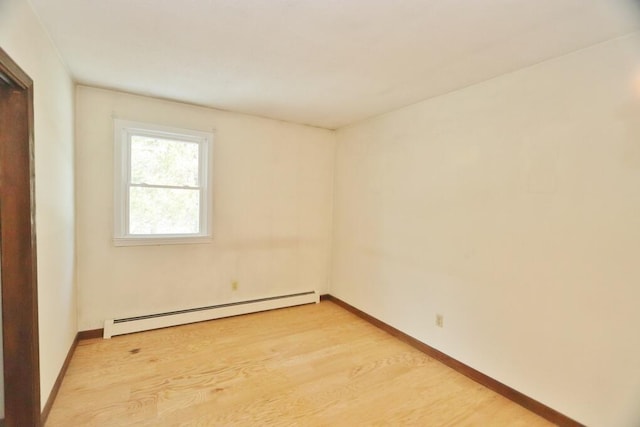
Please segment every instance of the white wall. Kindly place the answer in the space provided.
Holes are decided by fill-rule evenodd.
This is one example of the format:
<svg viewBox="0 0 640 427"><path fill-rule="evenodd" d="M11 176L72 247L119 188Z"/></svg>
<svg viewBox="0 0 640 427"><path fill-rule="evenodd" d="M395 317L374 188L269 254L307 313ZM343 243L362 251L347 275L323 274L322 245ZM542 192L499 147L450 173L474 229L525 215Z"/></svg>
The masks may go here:
<svg viewBox="0 0 640 427"><path fill-rule="evenodd" d="M34 82L35 149L37 257L39 314L41 395L44 405L77 332L76 314L74 205L73 84L53 45L27 2L23 0L0 0L0 46L27 72Z"/></svg>
<svg viewBox="0 0 640 427"><path fill-rule="evenodd" d="M101 328L105 319L159 312L284 294L304 290L326 291L329 261L333 171L335 136L331 131L94 88L78 87L76 100L78 253L79 318L80 330ZM205 244L117 247L113 245L113 117L203 131L215 130L213 177L213 243ZM231 283L238 280L239 289L232 292Z"/></svg>
<svg viewBox="0 0 640 427"><path fill-rule="evenodd" d="M335 197L333 276L330 293L500 381L590 426L636 426L640 424L640 181L640 38L636 35L606 43L338 130ZM435 313L444 314L444 329L435 328Z"/></svg>

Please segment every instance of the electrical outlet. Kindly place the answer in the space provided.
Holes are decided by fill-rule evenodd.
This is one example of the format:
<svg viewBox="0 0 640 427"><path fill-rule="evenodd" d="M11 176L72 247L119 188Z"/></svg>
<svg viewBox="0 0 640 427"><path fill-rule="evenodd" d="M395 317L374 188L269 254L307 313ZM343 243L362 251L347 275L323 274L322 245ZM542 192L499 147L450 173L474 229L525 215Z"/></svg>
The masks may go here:
<svg viewBox="0 0 640 427"><path fill-rule="evenodd" d="M234 280L231 283L231 289L234 291L238 290L238 281Z"/></svg>
<svg viewBox="0 0 640 427"><path fill-rule="evenodd" d="M441 314L436 314L436 322L435 322L437 327L443 328L444 324L444 316Z"/></svg>

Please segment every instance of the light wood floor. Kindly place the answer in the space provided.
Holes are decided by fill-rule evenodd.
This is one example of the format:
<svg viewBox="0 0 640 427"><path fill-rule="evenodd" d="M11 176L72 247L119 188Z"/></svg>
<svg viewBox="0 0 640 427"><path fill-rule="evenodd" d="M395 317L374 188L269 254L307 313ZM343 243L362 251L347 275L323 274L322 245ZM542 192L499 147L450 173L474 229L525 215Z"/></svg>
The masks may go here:
<svg viewBox="0 0 640 427"><path fill-rule="evenodd" d="M295 425L355 426L368 425L465 426L546 426L550 424L536 415L461 375L330 302L207 322L112 338L83 341L77 348L47 422L47 426L240 426Z"/></svg>

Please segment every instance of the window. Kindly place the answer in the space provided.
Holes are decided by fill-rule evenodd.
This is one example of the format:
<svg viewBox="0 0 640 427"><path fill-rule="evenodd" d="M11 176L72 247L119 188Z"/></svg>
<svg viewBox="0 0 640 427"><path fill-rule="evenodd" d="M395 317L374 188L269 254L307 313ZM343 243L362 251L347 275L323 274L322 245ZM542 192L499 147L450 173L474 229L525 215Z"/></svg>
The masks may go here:
<svg viewBox="0 0 640 427"><path fill-rule="evenodd" d="M210 239L209 209L210 201L209 189L210 159L213 137L212 133L170 128L115 119L115 196L114 241L116 245L128 245L190 243L204 242Z"/></svg>

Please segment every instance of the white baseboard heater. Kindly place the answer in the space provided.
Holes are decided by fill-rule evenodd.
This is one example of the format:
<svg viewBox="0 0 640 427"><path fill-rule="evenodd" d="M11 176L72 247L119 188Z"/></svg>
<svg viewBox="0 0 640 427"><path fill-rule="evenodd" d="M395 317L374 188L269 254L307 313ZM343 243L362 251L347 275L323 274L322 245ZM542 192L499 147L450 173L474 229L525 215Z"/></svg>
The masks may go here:
<svg viewBox="0 0 640 427"><path fill-rule="evenodd" d="M282 308L319 302L319 295L314 291L299 293L258 299L175 311L163 313L144 315L127 318L105 320L103 338L108 339L113 336L197 322Z"/></svg>

